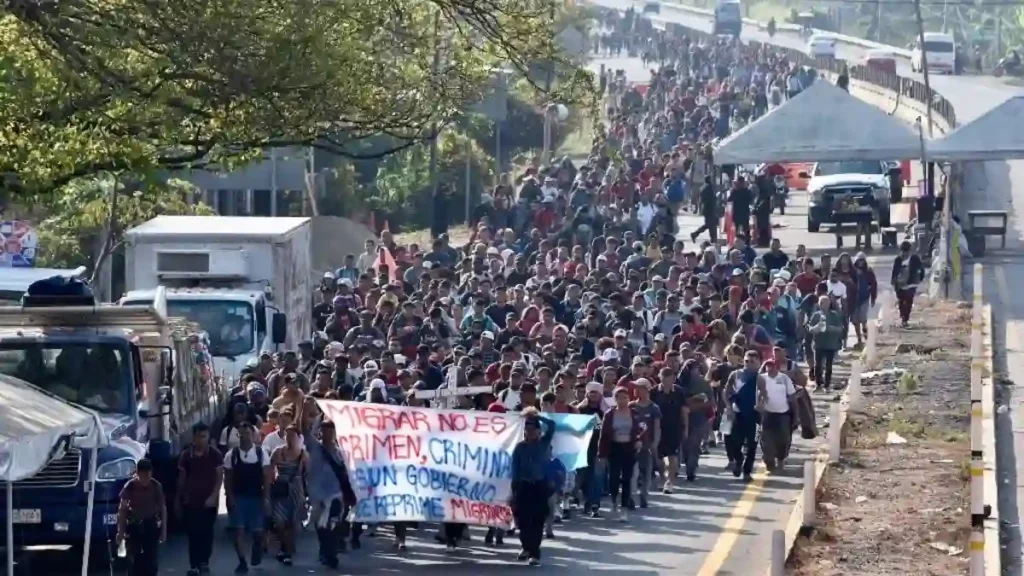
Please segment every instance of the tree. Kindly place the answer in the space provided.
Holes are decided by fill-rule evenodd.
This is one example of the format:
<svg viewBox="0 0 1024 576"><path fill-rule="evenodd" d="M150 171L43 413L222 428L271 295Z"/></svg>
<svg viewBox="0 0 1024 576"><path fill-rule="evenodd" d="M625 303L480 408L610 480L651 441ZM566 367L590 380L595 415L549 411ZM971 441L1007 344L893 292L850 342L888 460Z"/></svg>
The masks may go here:
<svg viewBox="0 0 1024 576"><path fill-rule="evenodd" d="M374 155L383 156L431 137L482 95L494 70L510 66L524 73L535 62L552 58L556 0L13 0L0 0L0 186L21 195L51 191L76 179L104 172L144 174L159 169L246 160L268 145L311 145L358 158L358 141L380 135L392 135L395 145ZM566 73L552 97L568 103L594 97L590 74L567 62L558 68Z"/></svg>
<svg viewBox="0 0 1024 576"><path fill-rule="evenodd" d="M205 205L192 203L196 190L190 183L173 179L162 182L152 182L118 179L108 173L97 177L79 180L64 187L57 194L39 195L35 211L53 214L41 221L37 229L39 236L39 251L37 263L41 266L68 268L84 265L91 270L94 278L106 259L122 246L123 232L160 214L212 214L212 210Z"/></svg>

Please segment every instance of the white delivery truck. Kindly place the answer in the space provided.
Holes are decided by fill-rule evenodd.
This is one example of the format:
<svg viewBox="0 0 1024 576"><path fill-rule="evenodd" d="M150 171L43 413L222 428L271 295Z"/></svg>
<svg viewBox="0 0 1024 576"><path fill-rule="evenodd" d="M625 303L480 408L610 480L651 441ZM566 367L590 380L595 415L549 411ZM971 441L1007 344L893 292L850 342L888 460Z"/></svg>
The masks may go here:
<svg viewBox="0 0 1024 576"><path fill-rule="evenodd" d="M126 294L121 304L138 304L151 301L156 287L165 286L169 317L185 317L207 332L218 375L237 378L242 368L262 351L271 351L282 345L288 349L295 349L298 342L310 336L312 322L311 223L309 218L285 217L159 216L126 232Z"/></svg>

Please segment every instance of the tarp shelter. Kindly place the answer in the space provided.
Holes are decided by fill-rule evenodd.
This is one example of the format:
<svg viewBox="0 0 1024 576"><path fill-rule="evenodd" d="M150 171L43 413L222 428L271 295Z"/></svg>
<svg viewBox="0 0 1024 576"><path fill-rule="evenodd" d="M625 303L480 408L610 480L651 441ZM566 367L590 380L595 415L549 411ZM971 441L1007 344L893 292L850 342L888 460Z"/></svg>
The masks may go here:
<svg viewBox="0 0 1024 576"><path fill-rule="evenodd" d="M63 400L14 377L0 374L0 481L5 481L7 525L6 541L8 574L13 574L14 547L13 542L14 499L13 484L39 473L58 453L62 444L66 446L72 437L75 447L93 449L91 471L88 477L92 486L96 471L97 451L108 443L100 419L96 413ZM90 490L88 502L84 566L83 575L87 567L91 532L94 491Z"/></svg>
<svg viewBox="0 0 1024 576"><path fill-rule="evenodd" d="M987 161L1024 159L1024 96L1014 96L970 122L961 126L943 138L930 143L927 149L928 161Z"/></svg>
<svg viewBox="0 0 1024 576"><path fill-rule="evenodd" d="M920 137L911 127L874 106L862 101L823 79L819 79L807 89L754 122L723 140L714 152L715 164L750 164L766 162L807 162L918 159L921 155Z"/></svg>

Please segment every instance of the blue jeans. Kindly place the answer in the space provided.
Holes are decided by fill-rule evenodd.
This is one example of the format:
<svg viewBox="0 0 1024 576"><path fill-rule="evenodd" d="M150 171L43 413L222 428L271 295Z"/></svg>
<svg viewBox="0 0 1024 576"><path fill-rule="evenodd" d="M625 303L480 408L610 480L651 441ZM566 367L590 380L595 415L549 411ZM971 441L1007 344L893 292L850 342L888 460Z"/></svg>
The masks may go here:
<svg viewBox="0 0 1024 576"><path fill-rule="evenodd" d="M590 510L598 508L604 493L604 480L606 473L603 466L600 461L595 461L585 469L579 471L585 475L584 487L585 509Z"/></svg>

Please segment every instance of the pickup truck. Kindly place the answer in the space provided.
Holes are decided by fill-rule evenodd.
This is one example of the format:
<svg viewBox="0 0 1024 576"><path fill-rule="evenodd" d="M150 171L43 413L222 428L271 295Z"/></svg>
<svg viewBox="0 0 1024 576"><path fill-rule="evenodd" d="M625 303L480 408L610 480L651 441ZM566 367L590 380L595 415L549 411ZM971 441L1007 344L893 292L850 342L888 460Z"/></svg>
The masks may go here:
<svg viewBox="0 0 1024 576"><path fill-rule="evenodd" d="M870 201L878 211L877 222L880 228L890 227L890 207L892 202L899 202L899 194L894 194L893 178L898 179L899 168L890 162L878 161L844 161L840 162L817 162L809 172L800 172L799 177L809 179L807 190L809 195L807 225L808 232L818 232L823 224L835 224L834 211L836 206L850 200L861 200Z"/></svg>

